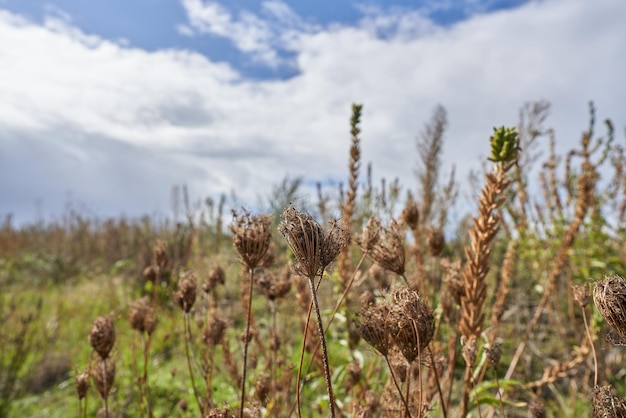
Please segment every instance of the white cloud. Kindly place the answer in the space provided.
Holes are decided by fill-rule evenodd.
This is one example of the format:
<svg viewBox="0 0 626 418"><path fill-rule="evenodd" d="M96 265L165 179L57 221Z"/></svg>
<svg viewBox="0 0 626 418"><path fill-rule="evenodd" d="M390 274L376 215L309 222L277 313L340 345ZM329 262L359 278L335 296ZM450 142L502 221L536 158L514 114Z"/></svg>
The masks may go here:
<svg viewBox="0 0 626 418"><path fill-rule="evenodd" d="M0 10L0 195L0 213L25 210L41 197L51 210L61 209L65 190L96 208L113 205L133 213L168 209L168 188L173 184L187 183L194 195L213 195L233 189L246 201L253 202L287 173L312 179L344 179L347 175L350 103L364 102L362 142L363 162L372 161L375 176L399 177L405 187L416 188L413 172L417 156L414 140L438 102L448 108L450 124L445 151L446 165L456 164L460 177L479 164L478 155L485 155L492 125L516 124L518 108L527 100L546 99L554 104L550 121L562 146L573 146L587 123L587 100L595 99L600 118L610 117L622 127L626 87L622 80L626 62L626 29L620 17L626 15L626 3L612 1L556 0L533 2L517 9L481 15L443 29L416 12L387 10L369 11L358 25L310 26L281 2L264 3L264 18L248 13L232 14L217 3L183 0L191 19L186 26L197 33L230 37L242 50L267 63L278 63L280 48L291 50L298 75L286 80L253 81L243 78L234 68L189 51L165 50L150 52L85 34L61 19L49 19L42 26Z"/></svg>

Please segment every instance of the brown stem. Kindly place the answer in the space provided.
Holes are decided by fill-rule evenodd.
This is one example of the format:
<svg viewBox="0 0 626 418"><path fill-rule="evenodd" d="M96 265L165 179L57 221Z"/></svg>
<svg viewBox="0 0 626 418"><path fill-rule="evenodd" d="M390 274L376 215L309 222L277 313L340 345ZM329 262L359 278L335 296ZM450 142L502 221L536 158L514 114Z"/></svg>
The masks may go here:
<svg viewBox="0 0 626 418"><path fill-rule="evenodd" d="M193 391L199 409L202 413L202 404L196 387L193 369L192 370L190 351L190 341L191 335L187 331L189 328L189 315L186 311L184 314L184 332L185 350L188 368Z"/></svg>
<svg viewBox="0 0 626 418"><path fill-rule="evenodd" d="M239 418L243 418L245 398L246 377L247 369L247 359L250 336L251 309L251 305L253 285L253 269L249 267L249 278L248 301L247 311L246 328L245 338L244 345L244 356L242 378L241 401Z"/></svg>
<svg viewBox="0 0 626 418"><path fill-rule="evenodd" d="M392 380L404 405L408 415L408 418L412 418L408 404L406 399L404 396L395 376L395 374L387 356L383 356L386 362L389 369Z"/></svg>

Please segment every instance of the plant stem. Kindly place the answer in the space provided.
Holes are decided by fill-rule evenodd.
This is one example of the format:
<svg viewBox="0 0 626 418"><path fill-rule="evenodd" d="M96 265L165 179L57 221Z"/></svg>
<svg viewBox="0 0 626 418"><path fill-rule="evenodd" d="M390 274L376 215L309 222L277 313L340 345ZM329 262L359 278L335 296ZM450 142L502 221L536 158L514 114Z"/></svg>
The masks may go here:
<svg viewBox="0 0 626 418"><path fill-rule="evenodd" d="M186 356L192 387L194 394L195 398L201 413L202 413L202 404L196 387L194 375L191 363L190 348L190 333L187 332L188 329L189 317L188 313L184 312L184 332L185 350Z"/></svg>
<svg viewBox="0 0 626 418"><path fill-rule="evenodd" d="M246 377L247 371L247 361L248 349L250 338L251 307L252 294L253 286L253 269L249 267L249 278L248 299L246 325L246 329L244 345L244 358L243 362L242 383L241 396L240 415L239 413L240 418L243 418L245 398Z"/></svg>
<svg viewBox="0 0 626 418"><path fill-rule="evenodd" d="M402 392L401 388L396 379L395 374L387 356L383 356L386 362L388 367L394 384L403 403L407 412L408 416L408 418L412 418L407 401L404 396Z"/></svg>
<svg viewBox="0 0 626 418"><path fill-rule="evenodd" d="M329 366L327 349L323 325L318 302L316 288L314 282L314 278L310 277L309 280L315 310L318 324L318 331L322 348L322 356L324 367L325 380L329 398L329 407L331 414L331 418L335 418L335 402L332 387L330 370Z"/></svg>

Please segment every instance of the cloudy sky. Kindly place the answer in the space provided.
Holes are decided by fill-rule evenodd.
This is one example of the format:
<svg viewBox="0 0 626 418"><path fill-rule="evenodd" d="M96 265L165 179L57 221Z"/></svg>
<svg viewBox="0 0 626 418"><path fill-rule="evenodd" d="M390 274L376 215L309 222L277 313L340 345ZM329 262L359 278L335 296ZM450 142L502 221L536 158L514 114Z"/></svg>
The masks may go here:
<svg viewBox="0 0 626 418"><path fill-rule="evenodd" d="M588 100L595 101L599 119L612 118L622 141L626 116L626 2L614 0L573 0L322 1L84 0L0 0L0 217L12 212L17 222L60 216L69 203L95 216L170 214L170 187L186 183L193 200L235 191L242 204L253 205L286 175L303 176L308 184L340 182L347 177L350 105L363 102L362 158L373 165L375 178L399 179L406 188L417 189L413 172L417 159L415 139L438 103L447 108L449 120L445 150L446 167L455 164L460 178L481 165L479 158L487 153L487 140L494 125L515 125L522 103L543 99L553 103L549 125L555 128L561 147L573 145L587 125Z"/></svg>

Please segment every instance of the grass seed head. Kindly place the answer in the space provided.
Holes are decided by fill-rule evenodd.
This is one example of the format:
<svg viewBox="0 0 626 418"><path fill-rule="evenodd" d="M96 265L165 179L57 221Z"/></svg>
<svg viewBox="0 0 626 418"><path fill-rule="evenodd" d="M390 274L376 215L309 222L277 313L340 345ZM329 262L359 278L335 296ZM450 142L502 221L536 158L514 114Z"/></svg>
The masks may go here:
<svg viewBox="0 0 626 418"><path fill-rule="evenodd" d="M92 324L88 339L90 344L102 359L108 358L115 342L115 331L112 316L108 315L96 318Z"/></svg>
<svg viewBox="0 0 626 418"><path fill-rule="evenodd" d="M189 313L195 303L196 297L197 282L195 273L189 271L181 274L181 276L178 282L177 290L174 295L174 298L177 304L185 313Z"/></svg>
<svg viewBox="0 0 626 418"><path fill-rule="evenodd" d="M245 211L241 216L233 209L233 220L230 227L234 246L241 258L243 264L250 269L257 267L266 256L271 242L271 226L272 218L268 215L262 215L252 216L249 212Z"/></svg>

